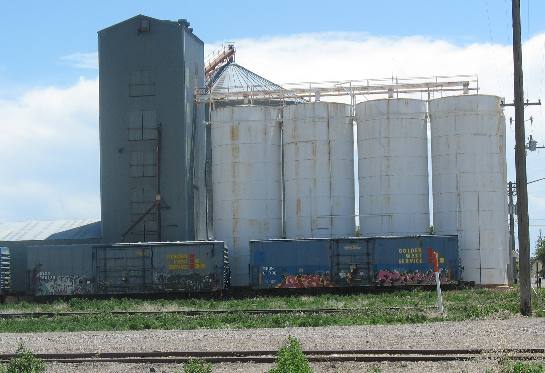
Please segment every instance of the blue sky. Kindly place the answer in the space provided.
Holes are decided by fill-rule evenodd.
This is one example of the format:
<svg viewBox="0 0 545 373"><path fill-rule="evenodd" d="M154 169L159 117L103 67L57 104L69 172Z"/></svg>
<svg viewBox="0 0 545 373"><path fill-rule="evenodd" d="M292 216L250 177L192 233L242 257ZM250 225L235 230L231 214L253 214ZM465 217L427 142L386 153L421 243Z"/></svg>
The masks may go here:
<svg viewBox="0 0 545 373"><path fill-rule="evenodd" d="M109 1L79 1L67 0L45 1L6 1L1 2L3 31L0 35L0 84L12 87L8 90L0 89L4 96L15 93L31 85L70 84L79 76L93 77L96 72L71 69L60 57L79 52L92 52L97 50L96 31L139 13L163 19L187 18L191 23L197 35L207 43L253 37L275 36L314 32L338 31L361 32L383 36L398 36L419 35L446 40L459 44L467 44L477 42L510 43L511 35L510 0L450 0L330 1L288 1L284 0L266 1L137 1L131 0ZM545 2L540 0L522 0L523 38L545 31Z"/></svg>
<svg viewBox="0 0 545 373"><path fill-rule="evenodd" d="M483 91L512 100L511 0L495 0L285 1L131 1L127 0L107 1L16 1L0 0L3 31L0 35L0 157L8 161L0 162L0 180L10 180L0 184L0 221L35 219L99 218L98 101L98 72L93 59L97 50L97 31L140 13L162 19L186 18L209 49L225 41L236 41L239 63L278 83L298 81L374 78L394 75L405 76L464 74L478 74ZM522 36L525 43L525 89L530 99L545 98L545 0L521 0ZM533 241L545 224L545 181L530 185L530 215ZM545 108L532 107L526 113L536 119L527 129L542 145L545 140ZM545 177L545 150L528 155L528 180ZM508 178L514 181L513 128L508 124L507 148ZM82 67L66 56L91 56L91 67ZM506 117L515 116L508 107Z"/></svg>

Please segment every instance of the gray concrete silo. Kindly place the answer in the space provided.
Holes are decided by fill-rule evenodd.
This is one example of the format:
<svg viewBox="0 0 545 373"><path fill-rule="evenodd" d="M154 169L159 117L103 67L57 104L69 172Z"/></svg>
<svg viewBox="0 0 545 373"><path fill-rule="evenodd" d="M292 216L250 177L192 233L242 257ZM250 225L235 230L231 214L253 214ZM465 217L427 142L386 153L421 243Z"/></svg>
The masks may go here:
<svg viewBox="0 0 545 373"><path fill-rule="evenodd" d="M500 97L487 95L465 95L444 97L430 101L429 107L431 128L431 147L433 182L433 216L434 228L438 234L458 235L461 264L463 268L463 279L483 285L502 285L507 283L509 255L507 215L508 211L506 191L507 178L506 153L506 125Z"/></svg>
<svg viewBox="0 0 545 373"><path fill-rule="evenodd" d="M204 108L194 104L194 88L204 86L204 59L203 42L194 35L187 21L163 21L139 15L98 32L99 43L101 194L103 237L105 242L134 241L173 241L205 238L205 199L204 176L205 153Z"/></svg>

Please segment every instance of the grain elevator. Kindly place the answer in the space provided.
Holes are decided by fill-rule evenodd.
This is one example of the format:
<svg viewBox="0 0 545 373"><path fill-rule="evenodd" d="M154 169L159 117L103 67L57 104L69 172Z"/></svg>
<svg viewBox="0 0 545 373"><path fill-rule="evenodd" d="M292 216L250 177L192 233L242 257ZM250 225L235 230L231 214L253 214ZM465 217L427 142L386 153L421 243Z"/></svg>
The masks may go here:
<svg viewBox="0 0 545 373"><path fill-rule="evenodd" d="M195 88L204 86L204 61L203 42L194 35L186 20L165 21L139 15L98 32L100 85L99 90L100 115L99 120L101 168L100 172L102 228L104 242L175 241L205 238L205 192L204 183L205 143L204 112L203 105L195 104L194 97Z"/></svg>

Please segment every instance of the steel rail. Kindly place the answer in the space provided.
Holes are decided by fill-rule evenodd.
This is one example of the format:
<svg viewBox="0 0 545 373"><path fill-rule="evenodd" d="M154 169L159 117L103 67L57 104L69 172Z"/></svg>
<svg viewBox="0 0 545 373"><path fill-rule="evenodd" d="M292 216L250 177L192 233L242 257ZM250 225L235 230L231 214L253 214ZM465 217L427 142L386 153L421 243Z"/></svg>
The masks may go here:
<svg viewBox="0 0 545 373"><path fill-rule="evenodd" d="M42 317L49 318L57 317L96 316L117 315L115 316L132 315L146 315L153 316L169 314L188 316L235 314L266 315L267 314L317 314L322 313L326 314L347 313L359 313L371 310L377 310L377 307L361 307L359 308L319 308L297 309L221 309L199 310L177 310L155 311L129 311L125 310L115 311L82 311L60 312L47 311L43 312L8 312L0 313L0 319L33 318L38 318ZM379 309L383 311L425 310L436 309L436 306L429 306L422 306L384 307Z"/></svg>
<svg viewBox="0 0 545 373"><path fill-rule="evenodd" d="M490 357L507 355L511 358L519 360L528 360L545 359L545 349L541 348L523 349L500 349L496 350L490 349L376 349L364 350L360 349L348 350L305 350L304 353L310 362L340 362L344 361L367 362L416 361L440 361L469 360L485 356ZM266 363L275 362L277 351L272 350L263 351L201 351L127 352L79 353L40 353L34 355L46 362L69 363L135 363L139 364L146 363L182 363L196 358L215 363L226 363L243 362ZM18 355L14 354L0 354L0 361L7 361Z"/></svg>

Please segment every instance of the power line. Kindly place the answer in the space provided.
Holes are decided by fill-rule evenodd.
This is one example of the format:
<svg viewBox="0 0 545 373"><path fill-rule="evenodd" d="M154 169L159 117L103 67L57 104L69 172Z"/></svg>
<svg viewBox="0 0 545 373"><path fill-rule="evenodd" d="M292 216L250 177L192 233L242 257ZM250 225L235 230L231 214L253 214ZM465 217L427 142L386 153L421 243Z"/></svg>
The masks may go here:
<svg viewBox="0 0 545 373"><path fill-rule="evenodd" d="M537 179L529 182L526 183L529 184L544 180L545 180L545 176L544 178Z"/></svg>

